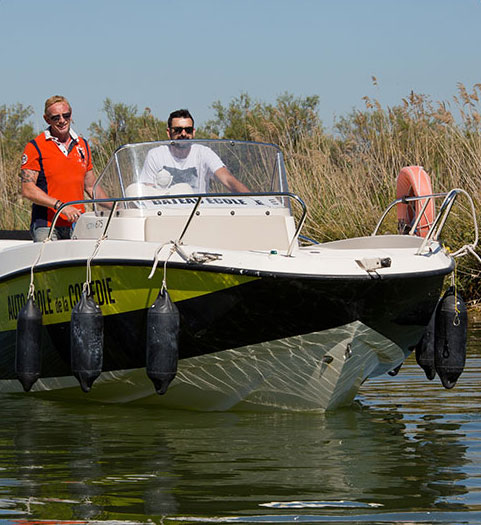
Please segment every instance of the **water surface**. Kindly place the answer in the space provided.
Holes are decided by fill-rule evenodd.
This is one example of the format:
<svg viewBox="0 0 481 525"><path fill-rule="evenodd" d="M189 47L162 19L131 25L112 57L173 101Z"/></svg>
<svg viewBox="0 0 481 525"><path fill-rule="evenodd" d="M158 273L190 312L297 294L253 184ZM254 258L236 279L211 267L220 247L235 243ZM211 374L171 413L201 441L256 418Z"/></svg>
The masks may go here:
<svg viewBox="0 0 481 525"><path fill-rule="evenodd" d="M200 413L137 407L52 402L30 395L0 397L0 520L4 523L44 520L178 523L221 522L289 523L293 522L350 523L481 523L481 343L481 324L471 329L467 369L453 390L446 391L437 378L430 383L411 358L396 377L387 376L365 383L354 407L326 414L274 412L225 413Z"/></svg>

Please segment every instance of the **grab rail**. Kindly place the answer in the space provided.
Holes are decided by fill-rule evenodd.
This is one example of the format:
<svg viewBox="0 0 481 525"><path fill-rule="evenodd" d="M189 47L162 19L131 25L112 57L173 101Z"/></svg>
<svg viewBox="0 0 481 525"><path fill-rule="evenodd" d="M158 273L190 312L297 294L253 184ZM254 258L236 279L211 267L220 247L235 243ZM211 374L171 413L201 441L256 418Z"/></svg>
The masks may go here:
<svg viewBox="0 0 481 525"><path fill-rule="evenodd" d="M296 242L306 219L307 213L307 208L305 203L298 195L288 192L236 193L225 192L225 193L190 194L168 195L156 195L128 197L106 198L77 200L63 203L55 212L47 239L50 240L54 230L57 221L63 208L70 205L79 204L112 204L102 236L106 236L109 225L119 203L149 200L195 199L196 201L191 212L179 237L176 242L181 243L201 203L204 198L232 197L234 195L237 197L285 197L297 201L301 206L302 210L302 214L293 237L287 251L287 256L291 256Z"/></svg>
<svg viewBox="0 0 481 525"><path fill-rule="evenodd" d="M463 194L467 196L471 206L475 236L474 242L470 246L473 250L476 248L479 239L478 228L475 211L474 204L469 194L463 189L456 188L447 193L445 198L441 206L440 210L426 236L418 252L419 253L424 249L430 240L439 240L440 235L456 199L458 195Z"/></svg>
<svg viewBox="0 0 481 525"><path fill-rule="evenodd" d="M444 197L442 204L426 235L423 240L423 242L417 252L417 254L421 254L430 241L438 241L447 219L458 195L463 194L467 196L471 204L475 234L475 241L470 245L474 249L478 243L478 227L475 212L474 205L471 198L467 192L462 189L456 188L446 192L428 195L404 197L397 199L390 204L381 217L376 226L371 236L377 235L380 227L385 218L391 209L398 204L404 204L425 199L423 206L408 234L413 236L430 200L433 199Z"/></svg>
<svg viewBox="0 0 481 525"><path fill-rule="evenodd" d="M413 236L419 222L429 203L430 199L444 197L448 196L448 193L437 193L435 194L426 195L418 196L407 196L399 198L390 203L379 220L371 236L377 235L377 233L385 218L394 206L398 204L405 204L416 201L421 200L425 200L421 211L416 218L416 220L411 228L409 234Z"/></svg>

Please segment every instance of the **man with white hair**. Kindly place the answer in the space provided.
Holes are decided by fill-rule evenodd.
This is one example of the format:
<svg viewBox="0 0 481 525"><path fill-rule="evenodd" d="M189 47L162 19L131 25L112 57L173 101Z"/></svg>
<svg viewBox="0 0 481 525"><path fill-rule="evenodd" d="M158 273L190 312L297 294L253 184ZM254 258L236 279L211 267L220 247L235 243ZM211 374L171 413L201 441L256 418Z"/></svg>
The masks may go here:
<svg viewBox="0 0 481 525"><path fill-rule="evenodd" d="M47 129L27 144L23 152L20 178L22 196L32 201L32 213L30 231L35 242L42 241L47 238L55 211L65 202L84 199L84 191L92 198L95 179L92 167L91 153L87 141L71 130L72 110L67 98L57 95L47 99L45 103L44 119L48 125ZM85 211L85 207L81 203L63 208L51 239L71 238L72 226Z"/></svg>

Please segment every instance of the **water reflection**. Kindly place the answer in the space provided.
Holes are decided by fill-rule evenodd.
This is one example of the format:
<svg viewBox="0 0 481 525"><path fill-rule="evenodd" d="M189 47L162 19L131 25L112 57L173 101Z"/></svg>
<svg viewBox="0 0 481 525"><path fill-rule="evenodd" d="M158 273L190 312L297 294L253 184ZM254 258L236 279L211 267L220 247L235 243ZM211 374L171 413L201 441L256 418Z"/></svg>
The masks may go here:
<svg viewBox="0 0 481 525"><path fill-rule="evenodd" d="M159 520L163 517L190 516L189 520L216 517L275 521L342 519L348 521L378 519L441 522L476 522L481 504L479 475L481 432L479 381L481 359L480 330L473 330L468 355L468 368L453 391L445 391L436 380L430 384L412 359L394 379L387 376L365 384L355 407L328 414L264 412L248 413L198 413L106 405L63 404L22 395L1 397L0 460L0 513L3 517L36 519Z"/></svg>
<svg viewBox="0 0 481 525"><path fill-rule="evenodd" d="M274 502L305 501L341 501L380 505L381 512L463 508L462 502L452 500L466 493L466 449L460 423L446 422L436 416L408 420L400 410L358 406L327 415L276 413L196 413L104 406L72 406L25 397L3 398L0 461L3 477L0 487L8 512L21 517L20 511L29 512L29 519L144 519L175 515L206 516L253 515L272 514L272 509L264 505ZM339 508L322 509L323 515L339 515ZM341 511L348 516L353 509ZM374 512L371 507L362 512Z"/></svg>

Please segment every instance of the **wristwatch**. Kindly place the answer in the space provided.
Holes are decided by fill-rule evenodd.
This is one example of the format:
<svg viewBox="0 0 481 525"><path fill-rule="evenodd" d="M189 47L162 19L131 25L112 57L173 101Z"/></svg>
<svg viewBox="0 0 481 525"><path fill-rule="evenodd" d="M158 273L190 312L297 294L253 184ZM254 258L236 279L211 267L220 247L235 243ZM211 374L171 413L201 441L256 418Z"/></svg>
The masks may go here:
<svg viewBox="0 0 481 525"><path fill-rule="evenodd" d="M57 210L58 210L61 205L63 204L61 200L57 200L54 205L54 209Z"/></svg>

